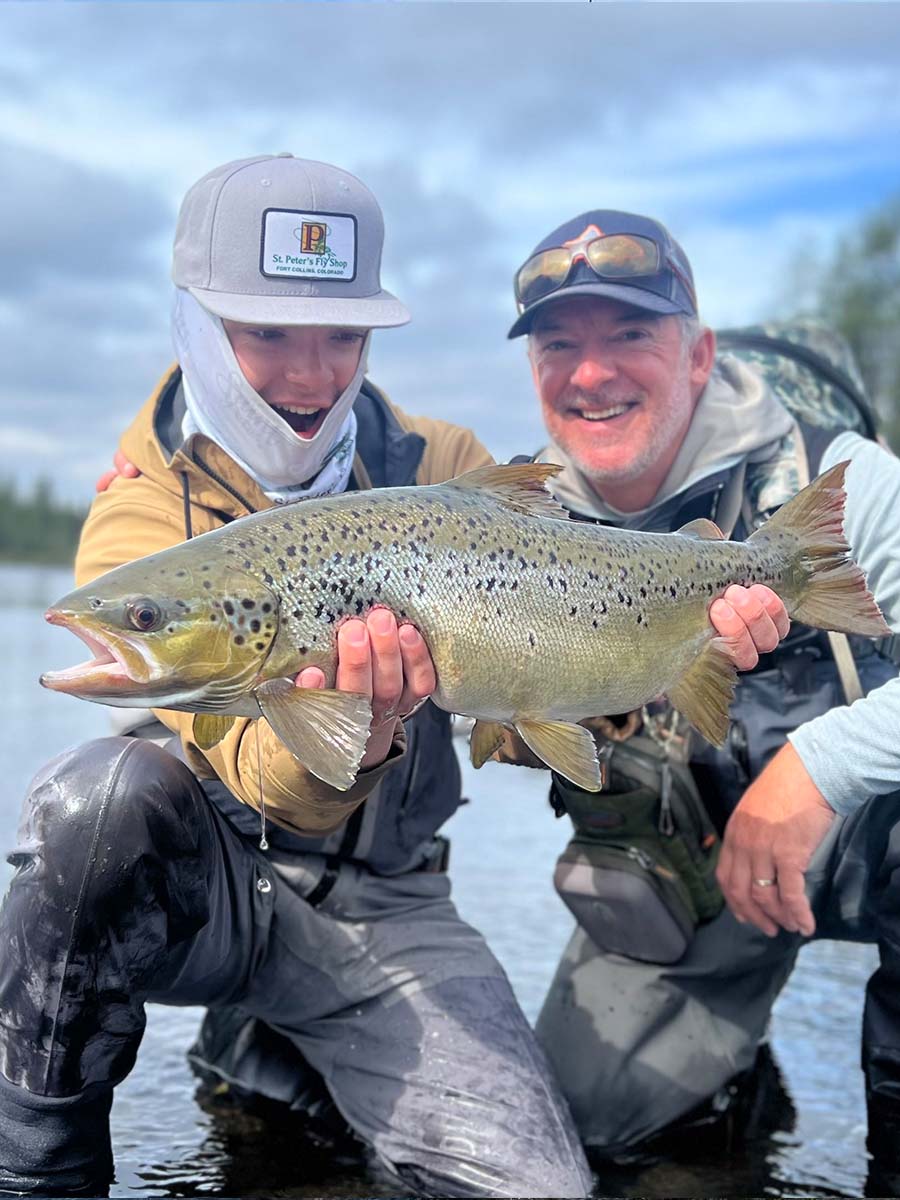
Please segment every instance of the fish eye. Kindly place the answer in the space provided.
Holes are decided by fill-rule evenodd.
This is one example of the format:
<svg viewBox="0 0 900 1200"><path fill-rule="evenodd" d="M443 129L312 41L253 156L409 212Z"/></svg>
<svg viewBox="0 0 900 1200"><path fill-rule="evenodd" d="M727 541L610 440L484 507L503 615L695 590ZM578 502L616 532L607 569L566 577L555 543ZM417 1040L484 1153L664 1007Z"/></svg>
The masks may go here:
<svg viewBox="0 0 900 1200"><path fill-rule="evenodd" d="M140 632L149 632L155 630L162 623L163 615L159 606L153 600L142 598L130 602L127 607L127 617L132 626Z"/></svg>

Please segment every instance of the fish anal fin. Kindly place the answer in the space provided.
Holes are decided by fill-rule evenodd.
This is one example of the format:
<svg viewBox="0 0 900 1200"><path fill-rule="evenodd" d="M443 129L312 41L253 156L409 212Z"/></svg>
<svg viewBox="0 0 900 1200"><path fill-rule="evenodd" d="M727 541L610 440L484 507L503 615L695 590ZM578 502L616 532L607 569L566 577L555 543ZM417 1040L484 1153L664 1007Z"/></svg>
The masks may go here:
<svg viewBox="0 0 900 1200"><path fill-rule="evenodd" d="M592 792L600 791L602 786L601 772L594 740L589 731L581 726L567 723L517 719L513 721L516 731L529 748L553 770L583 789Z"/></svg>
<svg viewBox="0 0 900 1200"><path fill-rule="evenodd" d="M701 734L706 740L719 747L724 744L729 726L729 708L733 699L737 673L732 657L725 648L724 640L716 637L707 642L674 687L668 690L669 700Z"/></svg>
<svg viewBox="0 0 900 1200"><path fill-rule="evenodd" d="M203 751L209 750L219 743L226 735L232 726L235 717L204 713L194 715L192 730L194 740L199 749Z"/></svg>
<svg viewBox="0 0 900 1200"><path fill-rule="evenodd" d="M722 531L714 522L707 518L698 518L687 523L675 531L680 534L697 538L703 540L725 540L725 535Z"/></svg>
<svg viewBox="0 0 900 1200"><path fill-rule="evenodd" d="M469 743L470 761L476 769L480 768L500 747L503 743L505 734L504 726L497 722L476 720L472 729Z"/></svg>
<svg viewBox="0 0 900 1200"><path fill-rule="evenodd" d="M451 486L462 489L476 490L490 494L496 502L511 510L525 514L564 520L571 519L568 512L548 491L548 481L562 470L561 465L550 463L522 463L481 467L458 476L439 486Z"/></svg>
<svg viewBox="0 0 900 1200"><path fill-rule="evenodd" d="M254 692L260 708L276 735L299 761L315 776L339 790L344 791L353 785L367 743L372 715L370 700L364 695L330 689L297 688L291 679L275 679L260 685Z"/></svg>

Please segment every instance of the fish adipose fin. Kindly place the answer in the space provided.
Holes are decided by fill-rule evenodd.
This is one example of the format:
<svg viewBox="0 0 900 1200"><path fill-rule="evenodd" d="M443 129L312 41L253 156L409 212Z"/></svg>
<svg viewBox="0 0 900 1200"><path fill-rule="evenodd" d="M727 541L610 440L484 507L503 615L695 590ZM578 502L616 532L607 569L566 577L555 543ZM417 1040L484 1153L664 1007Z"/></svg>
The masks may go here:
<svg viewBox="0 0 900 1200"><path fill-rule="evenodd" d="M522 720L516 720L514 724L516 731L529 748L553 770L583 789L592 792L600 792L602 785L601 773L593 737L584 727L568 723Z"/></svg>
<svg viewBox="0 0 900 1200"><path fill-rule="evenodd" d="M770 541L794 546L796 559L796 601L787 604L790 615L805 624L837 632L874 637L890 636L891 632L866 584L864 573L850 558L850 548L843 535L843 518L846 495L843 486L848 461L843 461L822 474L779 509L748 541L757 545Z"/></svg>
<svg viewBox="0 0 900 1200"><path fill-rule="evenodd" d="M546 482L562 470L561 465L549 463L525 463L481 467L456 477L439 486L451 486L463 489L473 489L490 494L494 500L510 510L524 514L563 520L570 520L569 512L551 496Z"/></svg>
<svg viewBox="0 0 900 1200"><path fill-rule="evenodd" d="M472 729L469 742L470 760L473 766L478 770L503 744L505 732L503 725L497 722L476 720Z"/></svg>
<svg viewBox="0 0 900 1200"><path fill-rule="evenodd" d="M363 695L335 690L296 687L291 679L276 679L260 685L254 692L263 714L280 740L312 774L343 792L352 786L368 739L372 715L370 701Z"/></svg>
<svg viewBox="0 0 900 1200"><path fill-rule="evenodd" d="M229 731L234 721L233 717L205 713L195 715L192 730L194 740L199 748L204 751L209 750L221 741Z"/></svg>
<svg viewBox="0 0 900 1200"><path fill-rule="evenodd" d="M709 742L720 747L724 744L729 724L729 708L733 698L737 674L733 660L724 646L724 640L716 637L707 642L674 687L667 692L669 700Z"/></svg>
<svg viewBox="0 0 900 1200"><path fill-rule="evenodd" d="M698 518L680 527L676 532L683 535L690 536L703 540L725 540L725 536L721 529L712 521L706 518Z"/></svg>

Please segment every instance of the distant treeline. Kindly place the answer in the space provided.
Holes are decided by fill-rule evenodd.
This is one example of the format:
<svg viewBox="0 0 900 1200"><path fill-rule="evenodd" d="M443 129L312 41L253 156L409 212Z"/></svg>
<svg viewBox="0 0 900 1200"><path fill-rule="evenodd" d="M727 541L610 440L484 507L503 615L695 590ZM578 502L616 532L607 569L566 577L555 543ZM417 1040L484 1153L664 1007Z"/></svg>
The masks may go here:
<svg viewBox="0 0 900 1200"><path fill-rule="evenodd" d="M8 481L0 481L0 561L11 562L57 564L71 564L74 559L81 527L86 515L86 509L77 509L58 501L53 497L51 485L45 481L38 481L29 494L21 495L15 485Z"/></svg>

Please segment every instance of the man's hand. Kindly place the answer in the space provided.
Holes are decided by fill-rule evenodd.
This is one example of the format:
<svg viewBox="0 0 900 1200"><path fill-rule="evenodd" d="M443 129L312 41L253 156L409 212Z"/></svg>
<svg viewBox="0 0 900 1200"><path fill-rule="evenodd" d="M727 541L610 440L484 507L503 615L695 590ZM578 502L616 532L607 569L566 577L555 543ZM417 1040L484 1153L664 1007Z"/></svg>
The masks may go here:
<svg viewBox="0 0 900 1200"><path fill-rule="evenodd" d="M836 815L811 779L794 747L789 743L782 747L744 794L727 824L716 876L729 907L739 921L752 923L769 936L775 936L779 927L811 937L815 930L815 921L804 891L804 872Z"/></svg>
<svg viewBox="0 0 900 1200"><path fill-rule="evenodd" d="M338 664L335 685L337 689L364 694L371 699L373 712L370 735L359 769L370 768L382 762L389 752L398 720L408 715L436 689L436 673L426 643L417 629L409 624L398 625L393 613L386 608L375 608L364 619L351 618L342 624L337 633ZM308 667L298 674L294 683L303 687L324 687L325 677L320 668Z"/></svg>
<svg viewBox="0 0 900 1200"><path fill-rule="evenodd" d="M113 459L114 464L113 468L104 473L96 482L95 489L97 493L105 492L116 477L120 475L127 478L137 478L141 473L135 465L125 456L121 450L116 450Z"/></svg>
<svg viewBox="0 0 900 1200"><path fill-rule="evenodd" d="M738 670L749 670L756 666L760 653L771 652L786 635L790 627L790 621L783 603L773 591L764 585L755 584L748 588L734 584L725 591L723 598L714 601L709 608L709 618L717 632L724 640Z"/></svg>

